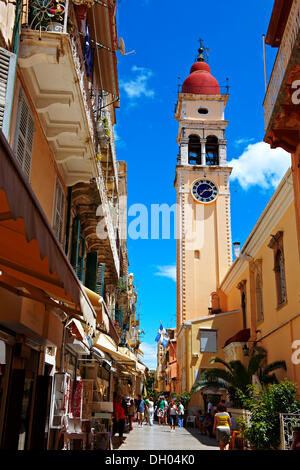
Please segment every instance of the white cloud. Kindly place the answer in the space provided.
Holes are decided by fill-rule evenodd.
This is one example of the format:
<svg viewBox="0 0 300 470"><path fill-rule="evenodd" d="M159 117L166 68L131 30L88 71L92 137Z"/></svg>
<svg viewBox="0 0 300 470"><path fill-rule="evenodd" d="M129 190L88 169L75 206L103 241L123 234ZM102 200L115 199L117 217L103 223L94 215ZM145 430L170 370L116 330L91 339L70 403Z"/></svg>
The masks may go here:
<svg viewBox="0 0 300 470"><path fill-rule="evenodd" d="M135 77L131 80L127 81L120 80L119 83L120 88L124 89L127 95L130 99L134 99L139 98L143 96L150 98L154 98L154 90L150 89L148 84L148 80L153 76L153 72L149 69L142 67L133 66L131 70L135 73Z"/></svg>
<svg viewBox="0 0 300 470"><path fill-rule="evenodd" d="M125 142L119 135L117 131L117 125L115 125L114 128L114 139L116 148L122 148L126 147L126 143Z"/></svg>
<svg viewBox="0 0 300 470"><path fill-rule="evenodd" d="M252 186L259 186L265 189L276 188L285 173L291 164L291 155L281 148L273 149L265 142L259 142L247 146L243 153L239 157L228 162L233 168L231 180L237 180L240 185L243 189L247 189Z"/></svg>
<svg viewBox="0 0 300 470"><path fill-rule="evenodd" d="M254 138L242 138L238 139L234 141L234 145L237 147L241 145L245 145L249 144L255 140Z"/></svg>
<svg viewBox="0 0 300 470"><path fill-rule="evenodd" d="M172 265L170 267L170 265L168 266L157 266L158 272L154 273L155 275L160 276L166 277L172 279L175 283L176 281L176 266Z"/></svg>
<svg viewBox="0 0 300 470"><path fill-rule="evenodd" d="M157 364L157 344L152 344L144 342L142 342L140 346L141 351L143 351L144 355L141 359L142 362L151 370L156 370Z"/></svg>

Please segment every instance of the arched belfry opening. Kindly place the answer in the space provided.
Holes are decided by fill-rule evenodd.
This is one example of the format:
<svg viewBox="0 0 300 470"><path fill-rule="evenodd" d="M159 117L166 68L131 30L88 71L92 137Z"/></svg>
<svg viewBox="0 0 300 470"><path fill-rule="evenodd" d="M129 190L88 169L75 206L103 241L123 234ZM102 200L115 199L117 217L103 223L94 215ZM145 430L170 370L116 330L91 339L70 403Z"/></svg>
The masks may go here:
<svg viewBox="0 0 300 470"><path fill-rule="evenodd" d="M189 164L194 165L201 165L201 146L200 137L197 135L190 135L189 138L188 150L189 154Z"/></svg>
<svg viewBox="0 0 300 470"><path fill-rule="evenodd" d="M219 147L218 138L212 135L207 137L206 142L206 165L219 165Z"/></svg>

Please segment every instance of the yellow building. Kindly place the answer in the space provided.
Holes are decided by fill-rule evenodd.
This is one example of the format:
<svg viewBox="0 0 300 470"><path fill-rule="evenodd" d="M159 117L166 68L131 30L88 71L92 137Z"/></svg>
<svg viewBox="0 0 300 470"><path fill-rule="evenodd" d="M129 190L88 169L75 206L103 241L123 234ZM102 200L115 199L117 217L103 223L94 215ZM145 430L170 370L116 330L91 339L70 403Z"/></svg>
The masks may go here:
<svg viewBox="0 0 300 470"><path fill-rule="evenodd" d="M178 142L180 146L175 183L178 196L177 291L177 356L180 392L189 391L205 369L213 367L209 362L212 356L218 356L225 360L239 359L246 364L251 350L266 351L268 363L279 360L286 360L287 373L278 372L279 379L286 375L290 380L300 383L299 368L292 360L293 348L300 337L299 298L299 259L297 255L297 234L291 170L286 174L250 235L237 259L232 263L231 254L230 199L229 178L231 171L226 162L226 149L225 130L228 123L223 114L229 95L222 95L217 81L210 73L209 67L203 60L204 48L200 48L198 62L192 66L190 75L183 84L178 100L176 118L179 122ZM225 397L225 390L205 389L192 396L190 404L192 408L200 405L205 407L211 394Z"/></svg>

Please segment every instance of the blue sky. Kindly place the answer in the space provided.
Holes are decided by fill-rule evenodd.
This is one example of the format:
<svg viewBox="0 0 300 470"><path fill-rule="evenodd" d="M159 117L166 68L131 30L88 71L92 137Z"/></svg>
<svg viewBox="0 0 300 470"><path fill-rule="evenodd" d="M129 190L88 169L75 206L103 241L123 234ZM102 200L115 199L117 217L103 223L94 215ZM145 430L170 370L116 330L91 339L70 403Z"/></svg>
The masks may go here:
<svg viewBox="0 0 300 470"><path fill-rule="evenodd" d="M263 101L265 92L264 84L262 34L266 33L273 5L273 0L253 0L247 3L236 0L218 0L214 2L195 0L184 2L177 0L119 0L118 13L118 35L124 37L126 52L134 52L123 57L118 53L118 65L120 89L120 108L117 112L117 156L119 160L126 160L128 167L128 206L138 203L147 205L167 203L172 206L176 201L176 192L173 186L178 148L176 141L178 123L174 120L174 107L177 100L178 76L181 84L188 75L199 48L198 38L203 38L206 46L210 48L209 61L212 73L222 86L229 77L230 95L225 117L230 121L226 136L228 143L228 160L233 162L234 169L231 181L231 194L232 240L244 243L289 163L289 156L282 151L270 151L267 145L262 143L264 134ZM143 337L144 362L151 368L156 367L156 344L154 340L161 319L164 327L176 327L176 284L172 278L176 260L176 244L174 240L132 240L128 239L130 270L135 276L135 284L138 290L138 308L145 333ZM272 69L275 51L268 47L267 56L268 74Z"/></svg>

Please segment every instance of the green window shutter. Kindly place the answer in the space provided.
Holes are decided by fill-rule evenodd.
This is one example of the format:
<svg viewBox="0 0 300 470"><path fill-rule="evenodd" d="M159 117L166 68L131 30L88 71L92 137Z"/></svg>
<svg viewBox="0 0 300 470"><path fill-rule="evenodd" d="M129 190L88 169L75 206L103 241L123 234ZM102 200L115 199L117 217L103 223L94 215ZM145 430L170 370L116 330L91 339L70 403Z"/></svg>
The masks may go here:
<svg viewBox="0 0 300 470"><path fill-rule="evenodd" d="M80 233L79 240L78 259L77 267L76 272L78 278L83 284L84 280L85 262L85 239Z"/></svg>
<svg viewBox="0 0 300 470"><path fill-rule="evenodd" d="M14 85L16 70L16 55L6 50L7 49L0 48L0 127L8 141L10 126L11 114L13 101Z"/></svg>
<svg viewBox="0 0 300 470"><path fill-rule="evenodd" d="M72 231L72 237L71 258L71 263L74 269L76 269L78 262L79 245L80 231L80 219L77 215L73 220Z"/></svg>
<svg viewBox="0 0 300 470"><path fill-rule="evenodd" d="M55 198L54 211L53 224L53 228L57 238L60 243L62 243L63 233L64 212L65 206L65 197L62 186L58 178L56 179Z"/></svg>
<svg viewBox="0 0 300 470"><path fill-rule="evenodd" d="M98 261L98 254L96 250L95 252L93 252L87 253L86 262L86 269L85 286L95 292L96 292L97 275Z"/></svg>
<svg viewBox="0 0 300 470"><path fill-rule="evenodd" d="M103 263L98 263L96 281L96 291L100 296L104 297L104 280L105 268L105 264Z"/></svg>
<svg viewBox="0 0 300 470"><path fill-rule="evenodd" d="M34 136L34 119L30 108L27 100L23 91L21 89L20 91L18 107L18 114L16 127L15 142L14 150L16 158L28 180L30 179L31 164Z"/></svg>

